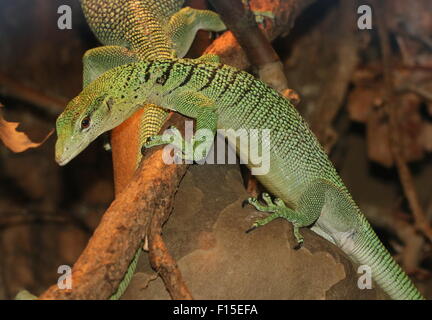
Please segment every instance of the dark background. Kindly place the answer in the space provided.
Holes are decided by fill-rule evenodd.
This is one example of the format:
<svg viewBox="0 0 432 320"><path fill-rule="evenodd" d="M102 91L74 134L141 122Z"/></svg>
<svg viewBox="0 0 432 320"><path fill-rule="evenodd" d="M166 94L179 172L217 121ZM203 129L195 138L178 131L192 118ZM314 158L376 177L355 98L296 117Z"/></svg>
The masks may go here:
<svg viewBox="0 0 432 320"><path fill-rule="evenodd" d="M424 238L413 231L411 215L395 168L388 165L387 130L380 103L383 93L383 84L379 45L375 23L372 31L352 31L342 24L344 14L358 18L338 1L325 0L313 5L298 18L295 26L288 36L277 39L274 44L284 63L290 86L303 98L298 110L308 119L315 108L331 99L333 90L341 97L341 110L334 122L338 137L332 150L331 157L347 186L387 246L413 276L421 289L431 294L431 283L429 273L432 269L431 246ZM59 167L54 160L55 134L40 147L16 155L0 144L0 299L10 299L23 287L38 295L58 280L57 267L62 264L73 265L105 210L113 199L113 188L111 154L103 149L103 139L98 139L67 166ZM0 0L0 102L5 106L3 113L8 121L20 121L20 130L26 132L35 141L40 141L55 125L55 119L69 99L78 94L81 88L82 72L81 57L86 50L99 45L87 26L78 1L56 0ZM390 16L392 46L397 84L432 89L432 22L430 1L400 1L385 1L386 13ZM432 175L431 154L431 138L432 103L428 98L414 90L405 90L398 98L404 139L401 143L408 154L419 197L430 221L432 214L431 187ZM64 3L73 8L73 30L58 30L57 25L57 8ZM341 89L334 88L333 83L341 80L336 76L345 68L351 70ZM49 107L28 100L29 93L52 102ZM355 63L348 55L355 54Z"/></svg>

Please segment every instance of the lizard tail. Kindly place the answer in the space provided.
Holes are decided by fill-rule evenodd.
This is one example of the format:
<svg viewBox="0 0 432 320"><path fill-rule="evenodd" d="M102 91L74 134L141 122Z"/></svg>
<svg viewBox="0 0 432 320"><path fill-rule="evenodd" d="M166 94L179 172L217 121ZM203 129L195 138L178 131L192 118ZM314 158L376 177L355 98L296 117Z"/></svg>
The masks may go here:
<svg viewBox="0 0 432 320"><path fill-rule="evenodd" d="M372 277L376 282L392 299L399 300L424 300L424 298L401 268L395 261L379 239L365 218L362 224L367 227L363 229L364 231L358 238L355 248L350 254L356 261L362 265L366 265L370 267L372 271Z"/></svg>
<svg viewBox="0 0 432 320"><path fill-rule="evenodd" d="M140 254L142 249L138 248L133 259L131 263L129 264L128 269L120 283L115 293L113 293L111 297L108 299L113 300L119 300L127 289L136 269Z"/></svg>

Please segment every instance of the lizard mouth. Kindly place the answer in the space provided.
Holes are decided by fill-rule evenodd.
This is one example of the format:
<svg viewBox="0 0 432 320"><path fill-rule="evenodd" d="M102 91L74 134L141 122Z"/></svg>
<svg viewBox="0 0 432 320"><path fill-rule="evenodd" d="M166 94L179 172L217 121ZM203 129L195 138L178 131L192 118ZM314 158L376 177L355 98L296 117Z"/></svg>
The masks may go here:
<svg viewBox="0 0 432 320"><path fill-rule="evenodd" d="M63 166L67 164L70 160L73 160L71 159L62 159L56 158L56 162L61 166Z"/></svg>
<svg viewBox="0 0 432 320"><path fill-rule="evenodd" d="M73 147L69 147L68 149L62 148L57 148L56 146L56 151L55 160L60 166L64 166L77 156L88 144L88 143L83 142L78 145ZM62 150L59 153L58 150Z"/></svg>

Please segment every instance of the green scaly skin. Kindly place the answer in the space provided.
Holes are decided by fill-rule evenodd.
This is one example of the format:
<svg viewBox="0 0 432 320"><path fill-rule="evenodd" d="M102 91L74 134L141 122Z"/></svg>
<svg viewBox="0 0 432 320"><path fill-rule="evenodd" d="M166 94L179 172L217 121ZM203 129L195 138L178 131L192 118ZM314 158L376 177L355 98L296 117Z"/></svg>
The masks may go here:
<svg viewBox="0 0 432 320"><path fill-rule="evenodd" d="M225 30L225 26L217 14L211 11L194 9L189 7L182 8L184 0L81 0L82 8L87 21L93 32L104 46L89 50L85 54L83 58L84 69L83 80L83 87L85 87L104 72L112 68L128 63L143 60L177 57L183 57L189 49L195 37L196 32L200 29L217 32ZM150 137L158 133L167 117L167 111L155 105L147 105L140 121L140 141L144 142ZM135 169L139 164L142 156L141 149L136 149Z"/></svg>
<svg viewBox="0 0 432 320"><path fill-rule="evenodd" d="M216 13L206 10L197 10L189 7L183 8L184 0L81 0L82 9L89 25L98 39L104 46L89 50L85 54L83 58L84 71L83 76L83 84L84 88L106 71L113 68L124 64L143 60L160 58L183 57L189 49L197 31L201 29L218 32L225 30L225 26ZM150 137L158 133L167 117L167 111L155 105L149 104L144 107L139 126L141 146ZM118 299L126 289L135 269L140 249L132 261L128 270L117 291L110 299ZM140 147L135 152L135 169L139 165L142 156Z"/></svg>
<svg viewBox="0 0 432 320"><path fill-rule="evenodd" d="M268 195L263 195L265 205L252 198L247 200L259 210L273 213L267 218L254 224L259 227L278 217L285 218L293 224L296 238L299 242L303 241L298 228L310 226L317 233L341 248L357 263L370 266L374 280L394 299L424 299L382 244L353 200L326 154L304 120L288 100L262 82L247 73L226 65L210 62L213 58L203 57L199 60L168 59L128 64L108 71L82 91L80 95L73 99L57 120L56 161L63 166L77 155L100 134L117 126L140 107L143 102L156 104L168 110L172 110L197 120L197 130L204 128L214 133L217 129L271 129L270 158L270 172L256 177L276 198L273 202ZM208 147L214 141L194 139L188 143L196 148ZM157 136L147 143L147 147L164 143L162 137ZM228 136L228 141L235 145L235 136ZM117 79L114 86L108 79ZM188 154L182 153L183 158L191 158Z"/></svg>

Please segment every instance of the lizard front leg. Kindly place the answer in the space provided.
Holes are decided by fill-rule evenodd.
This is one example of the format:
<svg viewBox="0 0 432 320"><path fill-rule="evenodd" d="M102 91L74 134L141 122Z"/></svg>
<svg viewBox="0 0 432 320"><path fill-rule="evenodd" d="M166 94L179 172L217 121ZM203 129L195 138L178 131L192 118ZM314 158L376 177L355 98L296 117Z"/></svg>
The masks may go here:
<svg viewBox="0 0 432 320"><path fill-rule="evenodd" d="M178 129L172 126L169 131L165 134L151 137L143 147L148 148L160 145L172 144L176 149L176 156L182 159L198 162L206 158L212 146L217 126L217 115L215 111L215 107L212 100L199 93L191 91L187 91L170 98L167 103L170 109L178 112L188 117L196 118L196 131L194 136L188 141L185 140Z"/></svg>

